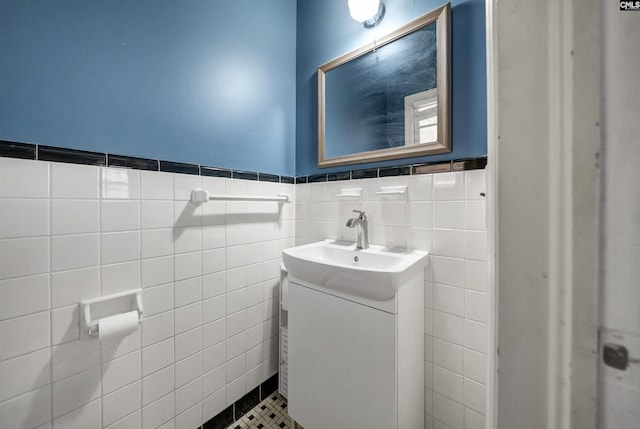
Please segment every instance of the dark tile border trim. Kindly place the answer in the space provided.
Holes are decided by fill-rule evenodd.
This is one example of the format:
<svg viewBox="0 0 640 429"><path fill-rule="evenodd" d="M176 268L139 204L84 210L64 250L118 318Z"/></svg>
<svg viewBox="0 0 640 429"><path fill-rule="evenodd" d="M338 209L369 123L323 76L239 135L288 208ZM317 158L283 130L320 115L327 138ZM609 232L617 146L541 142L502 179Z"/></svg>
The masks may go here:
<svg viewBox="0 0 640 429"><path fill-rule="evenodd" d="M160 171L166 172L186 174L196 175L200 175L200 169L198 165L193 164L183 163L168 161L163 161L159 161L160 167Z"/></svg>
<svg viewBox="0 0 640 429"><path fill-rule="evenodd" d="M425 174L439 173L446 172L451 172L451 163L449 162L447 163L432 163L417 165L412 166L412 172L414 175Z"/></svg>
<svg viewBox="0 0 640 429"><path fill-rule="evenodd" d="M412 170L411 166L400 166L398 167L390 167L380 168L378 172L378 176L381 177L399 176L404 175L411 175Z"/></svg>
<svg viewBox="0 0 640 429"><path fill-rule="evenodd" d="M280 183L280 178L278 175L274 175L265 173L258 173L258 179L261 181L276 183Z"/></svg>
<svg viewBox="0 0 640 429"><path fill-rule="evenodd" d="M103 153L68 149L62 148L38 145L36 149L37 157L38 160L58 162L79 164L101 166L106 166L107 160L107 155Z"/></svg>
<svg viewBox="0 0 640 429"><path fill-rule="evenodd" d="M295 183L310 183L330 181L363 179L389 177L407 175L415 175L468 170L483 169L487 166L487 157L473 158L422 164L412 164L368 169L354 170L349 171L296 177Z"/></svg>
<svg viewBox="0 0 640 429"><path fill-rule="evenodd" d="M278 372L253 389L217 415L210 419L202 425L202 429L226 429L235 421L239 419L245 414L259 403L275 392L278 388Z"/></svg>
<svg viewBox="0 0 640 429"><path fill-rule="evenodd" d="M204 429L225 429L229 427L234 421L234 403L224 410L203 424L202 427Z"/></svg>
<svg viewBox="0 0 640 429"><path fill-rule="evenodd" d="M234 416L235 420L238 420L254 407L260 403L260 386L257 386L245 395L240 399L233 404L235 409Z"/></svg>
<svg viewBox="0 0 640 429"><path fill-rule="evenodd" d="M361 170L357 170L351 171L351 175L352 179L358 179L377 178L378 176L378 169L363 169Z"/></svg>
<svg viewBox="0 0 640 429"><path fill-rule="evenodd" d="M36 145L2 140L0 140L0 157L8 157L24 159L36 160Z"/></svg>
<svg viewBox="0 0 640 429"><path fill-rule="evenodd" d="M118 167L152 171L159 171L159 161L157 160L133 157L117 155L107 155L107 166L112 167Z"/></svg>
<svg viewBox="0 0 640 429"><path fill-rule="evenodd" d="M240 171L232 170L232 178L236 179L257 181L258 179L258 174L257 172L245 171Z"/></svg>
<svg viewBox="0 0 640 429"><path fill-rule="evenodd" d="M228 169L224 169L211 167L200 166L200 174L203 176L213 177L230 178L232 177L232 171Z"/></svg>
<svg viewBox="0 0 640 429"><path fill-rule="evenodd" d="M330 181L337 181L350 180L351 178L351 172L348 171L346 172L329 173L327 176L327 180Z"/></svg>
<svg viewBox="0 0 640 429"><path fill-rule="evenodd" d="M327 174L315 174L317 175L312 175L307 177L308 184L309 183L326 182L327 180Z"/></svg>
<svg viewBox="0 0 640 429"><path fill-rule="evenodd" d="M266 182L294 184L296 181L295 177L287 176L282 176L266 173L226 169L195 164L135 157L129 156L47 146L36 144L0 140L0 157L59 162L109 167L126 168L150 171L157 171L214 177L233 178L248 180L257 180Z"/></svg>
<svg viewBox="0 0 640 429"><path fill-rule="evenodd" d="M474 159L456 160L452 161L452 171L459 171L479 169L484 169L487 164L487 158L476 158Z"/></svg>
<svg viewBox="0 0 640 429"><path fill-rule="evenodd" d="M194 164L150 159L48 146L35 144L0 140L0 157L4 157L69 163L134 169L152 171L158 171L215 177L232 178L247 180L257 180L266 182L296 184L387 177L403 175L414 175L480 169L484 169L487 164L487 157L480 157L432 163L410 164L386 167L344 171L332 173L293 177L248 171L236 170L205 166Z"/></svg>

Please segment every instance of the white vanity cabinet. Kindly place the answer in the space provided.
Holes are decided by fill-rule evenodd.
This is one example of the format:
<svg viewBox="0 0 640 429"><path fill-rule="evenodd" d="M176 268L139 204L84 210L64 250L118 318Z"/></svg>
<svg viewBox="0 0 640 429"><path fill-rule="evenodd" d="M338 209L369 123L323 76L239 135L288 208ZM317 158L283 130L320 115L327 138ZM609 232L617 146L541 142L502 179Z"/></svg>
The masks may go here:
<svg viewBox="0 0 640 429"><path fill-rule="evenodd" d="M415 429L424 427L424 275L422 269L400 287L392 299L384 301L358 297L312 284L290 276L288 295L288 408L290 416L306 429L366 428L371 429Z"/></svg>
<svg viewBox="0 0 640 429"><path fill-rule="evenodd" d="M288 275L284 264L281 264L280 273L279 302L279 375L278 390L281 395L286 398L288 397L288 292Z"/></svg>

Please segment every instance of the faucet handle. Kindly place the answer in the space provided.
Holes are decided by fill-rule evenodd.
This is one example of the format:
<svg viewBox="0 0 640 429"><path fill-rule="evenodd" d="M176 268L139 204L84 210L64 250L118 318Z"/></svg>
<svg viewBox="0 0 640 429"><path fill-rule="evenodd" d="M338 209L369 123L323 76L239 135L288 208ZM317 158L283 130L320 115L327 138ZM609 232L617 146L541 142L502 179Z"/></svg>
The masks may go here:
<svg viewBox="0 0 640 429"><path fill-rule="evenodd" d="M355 210L351 210L355 213L358 213L361 220L366 220L366 216L365 211L357 210L353 209Z"/></svg>

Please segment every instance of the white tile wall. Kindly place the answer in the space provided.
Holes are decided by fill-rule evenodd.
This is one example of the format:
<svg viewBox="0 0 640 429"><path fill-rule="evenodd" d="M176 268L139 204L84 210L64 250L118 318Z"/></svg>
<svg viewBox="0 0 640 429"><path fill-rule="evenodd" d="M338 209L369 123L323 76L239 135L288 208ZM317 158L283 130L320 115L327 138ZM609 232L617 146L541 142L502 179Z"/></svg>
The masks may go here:
<svg viewBox="0 0 640 429"><path fill-rule="evenodd" d="M196 427L277 371L277 291L281 248L327 238L354 241L356 232L343 226L354 208L368 212L371 243L429 250L432 262L425 272L425 428L478 428L484 426L488 331L487 234L486 229L485 174L482 170L354 181L291 185L0 158L0 344L0 420L10 428L63 427L155 428ZM122 339L101 342L79 341L78 301L133 287L144 287L145 313L140 330ZM296 194L296 203L279 207L273 203L213 202L197 207L188 201L192 187L205 186L217 193ZM410 190L404 200L383 199L374 194L381 185L406 184ZM362 187L362 201L338 201L335 197L342 187Z"/></svg>
<svg viewBox="0 0 640 429"><path fill-rule="evenodd" d="M50 349L46 348L41 350L14 358L3 361L0 365L0 402L49 384L51 382L50 359L51 354Z"/></svg>
<svg viewBox="0 0 640 429"><path fill-rule="evenodd" d="M104 395L102 399L103 426L107 426L136 411L141 408L141 383L139 380L111 393Z"/></svg>
<svg viewBox="0 0 640 429"><path fill-rule="evenodd" d="M34 238L0 239L0 279L6 279L44 273L49 271L51 259L49 253L50 237L32 237Z"/></svg>
<svg viewBox="0 0 640 429"><path fill-rule="evenodd" d="M380 245L405 247L430 251L430 265L425 271L425 428L456 429L472 429L484 427L486 404L488 321L488 295L486 209L485 197L481 193L486 193L485 170L469 171L398 177L296 185L296 245L323 239L355 240L355 231L344 226L353 209L366 210L369 221L370 243ZM406 184L408 188L408 197L400 201L381 199L375 195L381 185ZM362 198L358 201L339 201L333 196L343 188L362 188Z"/></svg>
<svg viewBox="0 0 640 429"><path fill-rule="evenodd" d="M147 406L142 409L142 413L143 429L154 429L173 419L175 414L174 403L174 394L171 393Z"/></svg>
<svg viewBox="0 0 640 429"><path fill-rule="evenodd" d="M49 289L49 274L44 274L35 276L22 277L0 281L0 320L8 319L14 317L25 315L49 309L50 294Z"/></svg>
<svg viewBox="0 0 640 429"><path fill-rule="evenodd" d="M7 199L0 200L0 217L3 221L0 224L0 238L12 238L49 235L50 221L49 199Z"/></svg>
<svg viewBox="0 0 640 429"><path fill-rule="evenodd" d="M28 427L33 428L51 420L51 388L47 386L32 391L4 402L0 403L0 421L8 427Z"/></svg>
<svg viewBox="0 0 640 429"><path fill-rule="evenodd" d="M197 207L188 202L192 188L205 185L217 193L275 194L279 192L294 193L294 185L253 182L175 174L0 158L0 353L0 419L2 428L185 428L194 429L277 371L277 313L274 309L273 286L279 282L280 249L294 245L294 203L279 208L276 203L236 203L214 202ZM139 286L143 288L145 313L139 330L125 337L101 342L94 339L80 340L78 301Z"/></svg>
<svg viewBox="0 0 640 429"><path fill-rule="evenodd" d="M65 415L54 420L53 425L53 429L74 428L98 429L102 427L101 420L101 407L100 400L96 400Z"/></svg>
<svg viewBox="0 0 640 429"><path fill-rule="evenodd" d="M49 179L50 163L46 162L36 162L28 160L24 160L7 158L0 158L0 197L5 198L49 198L50 184Z"/></svg>

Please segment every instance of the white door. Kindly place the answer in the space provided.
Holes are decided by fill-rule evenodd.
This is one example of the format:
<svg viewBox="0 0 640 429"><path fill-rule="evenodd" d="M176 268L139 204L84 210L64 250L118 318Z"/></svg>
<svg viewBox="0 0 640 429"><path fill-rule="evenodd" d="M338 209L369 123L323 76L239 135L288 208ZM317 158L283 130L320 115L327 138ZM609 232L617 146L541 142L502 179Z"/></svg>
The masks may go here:
<svg viewBox="0 0 640 429"><path fill-rule="evenodd" d="M603 68L603 160L602 213L603 231L601 315L599 381L599 429L640 429L640 49L640 12L620 11L618 1L603 2L604 23Z"/></svg>

